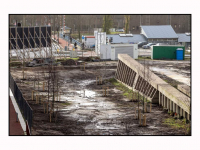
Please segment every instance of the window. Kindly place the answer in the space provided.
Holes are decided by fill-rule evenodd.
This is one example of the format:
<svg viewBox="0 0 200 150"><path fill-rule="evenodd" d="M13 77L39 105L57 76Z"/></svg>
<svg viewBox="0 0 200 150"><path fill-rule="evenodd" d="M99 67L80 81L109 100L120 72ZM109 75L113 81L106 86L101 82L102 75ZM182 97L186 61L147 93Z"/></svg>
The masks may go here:
<svg viewBox="0 0 200 150"><path fill-rule="evenodd" d="M176 24L174 25L175 27L176 29Z"/></svg>
<svg viewBox="0 0 200 150"><path fill-rule="evenodd" d="M181 25L179 25L179 27L180 29Z"/></svg>
<svg viewBox="0 0 200 150"><path fill-rule="evenodd" d="M135 30L135 26L133 26L133 30Z"/></svg>

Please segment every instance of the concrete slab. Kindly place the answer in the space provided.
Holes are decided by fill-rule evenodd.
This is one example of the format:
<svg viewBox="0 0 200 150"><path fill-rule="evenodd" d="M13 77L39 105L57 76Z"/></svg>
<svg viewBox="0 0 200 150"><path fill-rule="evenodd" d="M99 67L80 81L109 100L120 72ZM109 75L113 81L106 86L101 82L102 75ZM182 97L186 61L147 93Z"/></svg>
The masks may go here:
<svg viewBox="0 0 200 150"><path fill-rule="evenodd" d="M191 92L190 88L191 90L190 86L183 84L181 84L177 86L178 90L179 90L188 96L191 97Z"/></svg>

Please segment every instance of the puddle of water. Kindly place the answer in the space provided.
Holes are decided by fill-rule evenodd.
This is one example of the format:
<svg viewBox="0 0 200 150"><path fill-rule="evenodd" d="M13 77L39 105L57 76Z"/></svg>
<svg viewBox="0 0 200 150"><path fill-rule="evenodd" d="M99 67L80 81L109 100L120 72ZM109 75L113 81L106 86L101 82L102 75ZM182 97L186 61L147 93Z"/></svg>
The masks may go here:
<svg viewBox="0 0 200 150"><path fill-rule="evenodd" d="M95 104L89 103L84 103L80 104L80 106L93 106Z"/></svg>
<svg viewBox="0 0 200 150"><path fill-rule="evenodd" d="M75 104L75 105L65 107L61 109L62 111L71 110L79 109L80 108L79 104Z"/></svg>
<svg viewBox="0 0 200 150"><path fill-rule="evenodd" d="M62 95L60 97L60 101L74 101L76 100L72 97L69 97Z"/></svg>
<svg viewBox="0 0 200 150"><path fill-rule="evenodd" d="M97 129L106 130L119 129L123 129L124 127L118 124L117 124L114 122L106 120L103 120L99 121L99 122L95 124L95 126Z"/></svg>
<svg viewBox="0 0 200 150"><path fill-rule="evenodd" d="M114 93L123 93L121 91L116 88L114 88L112 89Z"/></svg>
<svg viewBox="0 0 200 150"><path fill-rule="evenodd" d="M159 127L152 126L148 126L148 128L153 129L157 129Z"/></svg>
<svg viewBox="0 0 200 150"><path fill-rule="evenodd" d="M87 97L95 97L97 95L96 92L89 90L83 90L79 91L75 91L80 94L82 95L80 96Z"/></svg>
<svg viewBox="0 0 200 150"><path fill-rule="evenodd" d="M96 80L85 80L83 81L82 81L78 84L81 86L85 86L91 84L92 82L96 82Z"/></svg>

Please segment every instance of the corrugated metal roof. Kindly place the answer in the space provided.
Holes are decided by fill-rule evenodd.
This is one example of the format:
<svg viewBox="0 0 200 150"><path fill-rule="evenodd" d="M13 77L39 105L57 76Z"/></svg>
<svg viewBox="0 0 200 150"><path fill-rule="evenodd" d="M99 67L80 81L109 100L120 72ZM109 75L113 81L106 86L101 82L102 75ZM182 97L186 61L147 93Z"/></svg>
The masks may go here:
<svg viewBox="0 0 200 150"><path fill-rule="evenodd" d="M145 41L146 42L147 41L144 36L145 35L137 34L133 34L133 36L131 37L120 37L120 36L115 34L113 35L109 34L111 35L106 35L106 38L107 36L109 40L111 36L113 38L113 42L110 43L130 43L131 42L136 43Z"/></svg>
<svg viewBox="0 0 200 150"><path fill-rule="evenodd" d="M171 26L172 25L150 25L148 26L141 26L141 27L145 33L148 39L149 38L178 38L177 34L175 32Z"/></svg>
<svg viewBox="0 0 200 150"><path fill-rule="evenodd" d="M191 42L191 36L187 35L184 33L177 33L178 37L178 42Z"/></svg>

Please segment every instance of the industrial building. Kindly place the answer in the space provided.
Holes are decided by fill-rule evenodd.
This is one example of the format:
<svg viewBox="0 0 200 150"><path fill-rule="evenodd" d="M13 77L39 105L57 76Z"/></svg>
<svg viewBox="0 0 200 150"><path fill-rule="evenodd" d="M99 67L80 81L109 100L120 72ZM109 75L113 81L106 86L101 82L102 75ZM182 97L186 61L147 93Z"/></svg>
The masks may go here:
<svg viewBox="0 0 200 150"><path fill-rule="evenodd" d="M141 26L141 34L144 35L148 43L167 43L171 45L175 45L178 41L178 36L175 32L171 26L172 25L151 25L149 26Z"/></svg>
<svg viewBox="0 0 200 150"><path fill-rule="evenodd" d="M191 37L190 33L177 33L178 37L178 41L179 43L187 48L190 47L191 43Z"/></svg>

